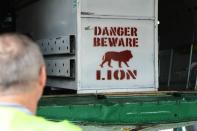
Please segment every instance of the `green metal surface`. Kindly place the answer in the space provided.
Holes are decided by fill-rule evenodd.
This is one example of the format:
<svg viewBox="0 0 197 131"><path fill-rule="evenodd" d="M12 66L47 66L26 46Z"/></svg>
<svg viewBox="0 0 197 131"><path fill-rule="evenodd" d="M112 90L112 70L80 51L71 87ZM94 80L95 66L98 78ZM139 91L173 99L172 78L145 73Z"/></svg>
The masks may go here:
<svg viewBox="0 0 197 131"><path fill-rule="evenodd" d="M38 115L45 117L52 120L62 120L66 119L75 122L89 124L114 125L114 124L127 125L139 125L152 124L171 123L178 122L197 121L197 94L178 94L176 95L165 95L143 96L114 96L106 97L86 96L64 96L44 97L40 102L38 110Z"/></svg>

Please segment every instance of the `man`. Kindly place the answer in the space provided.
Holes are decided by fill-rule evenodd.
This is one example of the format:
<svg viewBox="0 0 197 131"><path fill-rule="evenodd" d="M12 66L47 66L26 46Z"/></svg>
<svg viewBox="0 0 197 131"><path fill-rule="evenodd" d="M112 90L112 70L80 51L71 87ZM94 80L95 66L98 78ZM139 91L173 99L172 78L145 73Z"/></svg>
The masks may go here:
<svg viewBox="0 0 197 131"><path fill-rule="evenodd" d="M36 112L37 104L43 92L46 80L46 74L44 61L39 49L37 45L33 41L26 37L22 35L18 34L5 34L0 36L0 130L3 131L81 131L80 128L66 121L61 122L57 123L45 120L44 118L34 116L35 112Z"/></svg>

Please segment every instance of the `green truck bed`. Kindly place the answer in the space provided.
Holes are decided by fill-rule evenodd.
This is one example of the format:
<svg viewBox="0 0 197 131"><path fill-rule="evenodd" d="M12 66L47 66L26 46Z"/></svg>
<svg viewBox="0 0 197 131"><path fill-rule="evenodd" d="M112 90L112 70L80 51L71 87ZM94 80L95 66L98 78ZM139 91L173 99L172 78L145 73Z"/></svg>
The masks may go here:
<svg viewBox="0 0 197 131"><path fill-rule="evenodd" d="M181 93L173 93L171 94L162 94L146 95L132 96L128 95L124 96L119 95L99 96L90 95L88 96L79 95L67 96L50 96L44 97L40 100L38 111L38 115L42 116L48 119L57 121L66 119L80 124L118 125L137 125L156 124L160 124L180 122L197 121L197 94L193 93Z"/></svg>

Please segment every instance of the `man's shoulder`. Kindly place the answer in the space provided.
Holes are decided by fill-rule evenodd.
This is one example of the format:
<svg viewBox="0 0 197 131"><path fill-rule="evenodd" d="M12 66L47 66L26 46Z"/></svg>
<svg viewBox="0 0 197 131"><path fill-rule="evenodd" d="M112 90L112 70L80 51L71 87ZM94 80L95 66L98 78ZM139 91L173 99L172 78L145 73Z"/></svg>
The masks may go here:
<svg viewBox="0 0 197 131"><path fill-rule="evenodd" d="M73 124L66 120L59 122L55 122L47 120L41 117L35 116L30 116L33 117L29 120L31 121L30 124L31 126L33 123L34 127L37 127L38 129L44 127L46 127L42 130L45 131L45 130L48 131L53 131L51 130L56 131L82 131L79 127Z"/></svg>
<svg viewBox="0 0 197 131"><path fill-rule="evenodd" d="M3 128L12 128L12 129L8 131L82 131L79 127L73 124L66 120L59 122L50 121L42 117L31 115L29 115L25 113L15 109L11 108L0 108L0 112L2 115L1 119L0 117L0 121L3 125L2 126L6 126ZM1 126L1 123L0 125Z"/></svg>

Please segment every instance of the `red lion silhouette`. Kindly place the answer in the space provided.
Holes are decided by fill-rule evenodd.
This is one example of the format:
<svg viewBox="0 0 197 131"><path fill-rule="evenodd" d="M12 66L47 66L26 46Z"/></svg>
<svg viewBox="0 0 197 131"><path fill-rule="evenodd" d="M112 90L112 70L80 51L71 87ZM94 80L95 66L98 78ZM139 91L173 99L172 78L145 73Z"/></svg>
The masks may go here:
<svg viewBox="0 0 197 131"><path fill-rule="evenodd" d="M127 50L119 52L110 51L105 53L102 59L103 60L101 64L100 65L103 69L103 65L107 62L109 67L113 67L111 65L111 62L112 60L120 62L119 63L119 67L122 68L121 62L122 63L123 61L128 68L129 66L127 62L133 57L133 56L130 50Z"/></svg>

